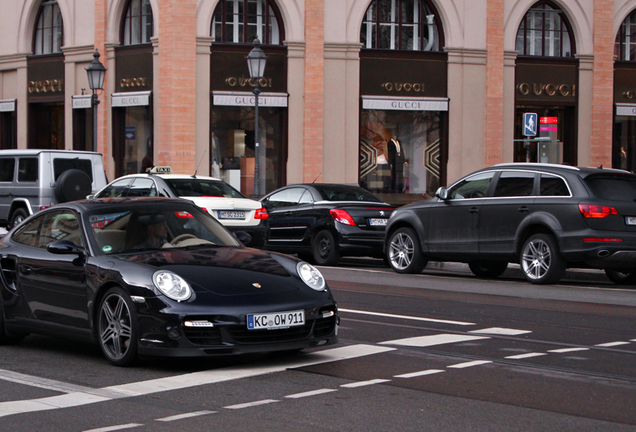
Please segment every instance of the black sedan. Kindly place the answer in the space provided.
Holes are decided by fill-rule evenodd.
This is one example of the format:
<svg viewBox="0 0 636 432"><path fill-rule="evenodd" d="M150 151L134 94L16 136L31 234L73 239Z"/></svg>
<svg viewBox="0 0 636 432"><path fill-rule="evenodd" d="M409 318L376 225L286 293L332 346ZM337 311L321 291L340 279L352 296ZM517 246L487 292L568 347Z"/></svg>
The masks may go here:
<svg viewBox="0 0 636 432"><path fill-rule="evenodd" d="M467 262L475 275L482 277L497 277L505 271L509 262L518 262L528 282L540 284L558 282L568 268L584 267L602 269L613 282L623 284L636 284L636 175L621 170L598 168L583 168L559 165L518 163L497 165L468 175L447 188L441 187L434 198L404 206L394 212L388 224L385 248L390 265L398 273L415 273L421 271L429 260Z"/></svg>
<svg viewBox="0 0 636 432"><path fill-rule="evenodd" d="M296 253L302 258L320 265L334 265L341 256L370 256L380 258L384 257L382 249L387 221L395 207L383 202L367 190L354 185L309 183L291 185L277 190L264 197L261 201L269 216L268 222L269 228L265 249L289 253Z"/></svg>
<svg viewBox="0 0 636 432"><path fill-rule="evenodd" d="M244 247L239 240L212 217L196 206L184 200L157 198L111 198L80 201L56 206L36 214L14 229L0 241L0 343L17 342L30 333L78 337L98 343L107 359L115 365L128 365L141 356L199 356L300 349L337 342L338 309L322 274L310 264L288 256Z"/></svg>

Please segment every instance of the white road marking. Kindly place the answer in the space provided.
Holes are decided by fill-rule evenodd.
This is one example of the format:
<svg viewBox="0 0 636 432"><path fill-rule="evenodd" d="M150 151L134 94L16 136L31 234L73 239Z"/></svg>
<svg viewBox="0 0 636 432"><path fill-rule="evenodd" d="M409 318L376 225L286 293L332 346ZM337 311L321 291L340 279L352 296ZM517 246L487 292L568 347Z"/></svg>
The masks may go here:
<svg viewBox="0 0 636 432"><path fill-rule="evenodd" d="M295 399L313 396L337 391L337 389L331 389L323 388L325 389L321 389L294 394L285 396L285 398Z"/></svg>
<svg viewBox="0 0 636 432"><path fill-rule="evenodd" d="M30 400L8 401L0 403L0 417L16 414L49 410L53 409L86 405L119 398L141 396L155 393L180 389L280 372L290 369L361 357L396 350L393 348L359 344L310 353L305 355L252 366L245 365L215 370L203 371L194 373L107 387L100 389L89 389L85 391L74 391L66 394Z"/></svg>
<svg viewBox="0 0 636 432"><path fill-rule="evenodd" d="M107 432L119 430L128 429L143 426L143 424L131 423L127 424L102 428L87 430L83 432Z"/></svg>
<svg viewBox="0 0 636 432"><path fill-rule="evenodd" d="M263 400L234 405L223 407L226 409L236 410L241 409L258 406L269 404L273 403L280 402L279 400L267 399Z"/></svg>
<svg viewBox="0 0 636 432"><path fill-rule="evenodd" d="M374 380L363 381L352 383L341 385L341 387L348 388L356 388L366 386L373 385L386 382L390 382L390 380L386 379L372 379Z"/></svg>
<svg viewBox="0 0 636 432"><path fill-rule="evenodd" d="M422 336L418 337L399 339L390 341L380 342L383 345L395 345L417 347L423 347L462 342L484 339L490 339L490 337L452 334L438 334L436 335Z"/></svg>
<svg viewBox="0 0 636 432"><path fill-rule="evenodd" d="M412 378L416 377L446 372L444 370L434 369L428 369L430 370L426 370L415 372L397 375L394 376L394 378Z"/></svg>
<svg viewBox="0 0 636 432"><path fill-rule="evenodd" d="M546 352L553 353L565 353L583 351L587 351L591 349L589 348L581 347L578 347L574 348L565 348L559 349L549 350Z"/></svg>
<svg viewBox="0 0 636 432"><path fill-rule="evenodd" d="M511 336L523 334L532 333L532 331L526 330L521 330L505 328L495 327L489 328L469 331L469 333L483 333L487 334L506 335L511 335Z"/></svg>
<svg viewBox="0 0 636 432"><path fill-rule="evenodd" d="M522 359L536 357L548 355L545 353L531 352L533 353L528 353L510 356L504 357L507 359Z"/></svg>
<svg viewBox="0 0 636 432"><path fill-rule="evenodd" d="M188 418L189 418L218 413L215 411L197 411L199 412L194 412L181 414L162 418L156 419L156 421L167 422L180 420Z"/></svg>
<svg viewBox="0 0 636 432"><path fill-rule="evenodd" d="M594 346L601 347L610 347L624 345L630 344L630 342L624 341L617 341L615 342L611 342L599 344L594 345Z"/></svg>
<svg viewBox="0 0 636 432"><path fill-rule="evenodd" d="M348 309L339 309L340 312L345 312L350 313L367 315L384 317L393 318L405 319L409 320L431 322L449 324L467 326L475 325L475 323L471 323L458 321L444 320L438 319L417 317L401 315L382 313L365 311L361 311Z"/></svg>
<svg viewBox="0 0 636 432"><path fill-rule="evenodd" d="M447 366L447 368L452 368L461 369L485 364L492 363L492 361L484 360L475 360L477 361L465 362L461 363Z"/></svg>

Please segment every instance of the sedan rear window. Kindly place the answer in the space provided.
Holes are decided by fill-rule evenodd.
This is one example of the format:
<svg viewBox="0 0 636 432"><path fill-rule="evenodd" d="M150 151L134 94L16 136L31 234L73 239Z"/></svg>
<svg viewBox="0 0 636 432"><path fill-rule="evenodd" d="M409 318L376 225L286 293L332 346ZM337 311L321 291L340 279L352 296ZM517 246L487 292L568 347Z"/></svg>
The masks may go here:
<svg viewBox="0 0 636 432"><path fill-rule="evenodd" d="M585 182L596 197L603 199L618 201L632 201L636 200L636 177L625 175L615 175L611 176L605 175L599 176L589 176L585 178Z"/></svg>
<svg viewBox="0 0 636 432"><path fill-rule="evenodd" d="M314 185L314 186L325 200L332 201L356 201L377 202L381 202L381 200L363 188L346 186L344 185Z"/></svg>
<svg viewBox="0 0 636 432"><path fill-rule="evenodd" d="M225 182L212 180L192 178L193 179L171 179L163 178L176 195L180 197L215 197L238 198L245 198L245 196Z"/></svg>

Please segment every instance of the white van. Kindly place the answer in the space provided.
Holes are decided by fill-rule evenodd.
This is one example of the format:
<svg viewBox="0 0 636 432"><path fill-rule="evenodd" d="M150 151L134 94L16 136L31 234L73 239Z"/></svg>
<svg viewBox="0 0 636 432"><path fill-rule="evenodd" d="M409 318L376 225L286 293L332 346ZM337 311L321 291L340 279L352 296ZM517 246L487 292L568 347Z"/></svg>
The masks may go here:
<svg viewBox="0 0 636 432"><path fill-rule="evenodd" d="M32 214L59 203L83 199L88 195L101 189L108 184L104 168L102 154L95 152L56 150L0 150L0 224L5 225L10 229Z"/></svg>

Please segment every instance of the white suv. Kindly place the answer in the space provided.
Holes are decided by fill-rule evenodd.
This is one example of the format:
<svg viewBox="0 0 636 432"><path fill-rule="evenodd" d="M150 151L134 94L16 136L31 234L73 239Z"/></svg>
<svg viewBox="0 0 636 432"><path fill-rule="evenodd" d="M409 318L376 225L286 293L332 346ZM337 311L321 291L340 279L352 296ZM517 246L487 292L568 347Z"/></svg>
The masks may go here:
<svg viewBox="0 0 636 432"><path fill-rule="evenodd" d="M252 247L259 247L263 246L267 229L267 222L268 214L260 202L248 198L228 184L218 178L181 174L172 174L170 167L158 167L153 168L148 174L133 174L120 177L95 194L93 198L148 196L162 196L189 200L206 211L221 222L227 229L233 232L246 232L250 238L244 237L240 240Z"/></svg>
<svg viewBox="0 0 636 432"><path fill-rule="evenodd" d="M84 199L88 195L102 188L108 183L104 169L102 155L95 152L56 150L0 150L0 223L10 228L16 225L30 215L59 203Z"/></svg>

